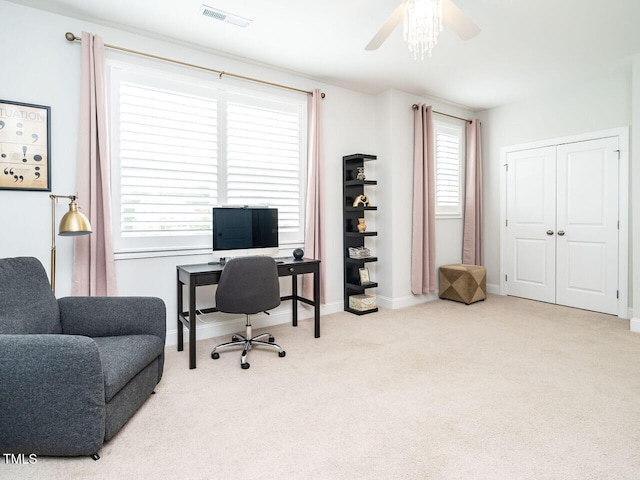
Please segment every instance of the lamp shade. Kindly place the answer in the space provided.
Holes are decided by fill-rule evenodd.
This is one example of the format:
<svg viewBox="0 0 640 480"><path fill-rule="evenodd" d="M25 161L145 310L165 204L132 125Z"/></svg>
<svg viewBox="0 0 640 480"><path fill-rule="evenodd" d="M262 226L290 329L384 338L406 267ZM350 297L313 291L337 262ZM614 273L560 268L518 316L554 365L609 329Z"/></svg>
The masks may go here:
<svg viewBox="0 0 640 480"><path fill-rule="evenodd" d="M86 216L79 212L77 203L74 198L69 205L69 210L62 218L59 225L59 235L64 236L73 236L91 234L92 232L92 228L90 223Z"/></svg>

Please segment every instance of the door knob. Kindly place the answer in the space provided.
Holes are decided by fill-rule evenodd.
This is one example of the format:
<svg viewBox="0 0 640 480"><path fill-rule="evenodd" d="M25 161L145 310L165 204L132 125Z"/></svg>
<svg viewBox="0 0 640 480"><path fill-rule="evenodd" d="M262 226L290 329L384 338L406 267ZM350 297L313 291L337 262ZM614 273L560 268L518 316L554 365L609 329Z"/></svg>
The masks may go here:
<svg viewBox="0 0 640 480"><path fill-rule="evenodd" d="M565 232L561 230L556 233L560 236L566 235L565 234Z"/></svg>
<svg viewBox="0 0 640 480"><path fill-rule="evenodd" d="M546 234L549 235L553 235L554 232L551 230L547 230Z"/></svg>

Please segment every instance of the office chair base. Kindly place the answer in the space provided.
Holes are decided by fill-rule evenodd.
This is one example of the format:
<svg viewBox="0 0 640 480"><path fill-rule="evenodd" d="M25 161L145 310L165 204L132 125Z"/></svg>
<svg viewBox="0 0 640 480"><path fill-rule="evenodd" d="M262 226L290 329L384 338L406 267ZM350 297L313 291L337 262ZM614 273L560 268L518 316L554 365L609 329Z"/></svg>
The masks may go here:
<svg viewBox="0 0 640 480"><path fill-rule="evenodd" d="M253 346L259 346L266 347L278 350L279 357L285 357L286 353L280 346L274 343L275 339L270 333L264 333L251 338L250 338L240 334L233 334L231 342L227 342L216 346L212 351L211 358L215 360L220 356L217 350L222 348L237 347L242 347L241 364L241 368L246 369L250 368L250 364L246 360L249 350L251 350ZM263 341L258 339L268 336L268 342Z"/></svg>
<svg viewBox="0 0 640 480"><path fill-rule="evenodd" d="M242 335L238 334L237 334L232 337L232 342L241 341L246 341L246 337ZM269 343L273 343L275 342L275 338L271 335L268 340ZM256 337L253 337L252 340L256 340L258 338L269 334L263 334Z"/></svg>

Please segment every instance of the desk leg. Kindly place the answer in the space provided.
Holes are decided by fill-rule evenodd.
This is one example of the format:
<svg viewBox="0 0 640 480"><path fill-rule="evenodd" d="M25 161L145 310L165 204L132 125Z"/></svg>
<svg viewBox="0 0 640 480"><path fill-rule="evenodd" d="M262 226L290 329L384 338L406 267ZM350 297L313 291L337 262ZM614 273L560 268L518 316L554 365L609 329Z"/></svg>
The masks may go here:
<svg viewBox="0 0 640 480"><path fill-rule="evenodd" d="M189 369L196 369L196 288L194 282L190 282L189 291Z"/></svg>
<svg viewBox="0 0 640 480"><path fill-rule="evenodd" d="M293 274L292 277L292 324L295 328L298 324L298 304L297 281L297 275Z"/></svg>
<svg viewBox="0 0 640 480"><path fill-rule="evenodd" d="M177 351L183 351L183 325L179 317L183 310L183 285L178 279L177 284Z"/></svg>
<svg viewBox="0 0 640 480"><path fill-rule="evenodd" d="M320 267L318 264L316 269L313 275L314 279L314 299L314 322L315 330L314 337L319 339L320 335Z"/></svg>

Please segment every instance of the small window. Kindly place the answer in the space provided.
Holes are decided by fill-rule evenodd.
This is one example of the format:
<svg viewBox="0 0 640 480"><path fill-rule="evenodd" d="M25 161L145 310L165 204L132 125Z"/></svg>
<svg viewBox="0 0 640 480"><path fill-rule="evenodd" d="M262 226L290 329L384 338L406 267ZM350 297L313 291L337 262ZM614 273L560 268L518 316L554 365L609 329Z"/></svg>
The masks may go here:
<svg viewBox="0 0 640 480"><path fill-rule="evenodd" d="M436 201L435 212L438 217L462 217L462 169L463 147L462 126L435 122L435 197Z"/></svg>

